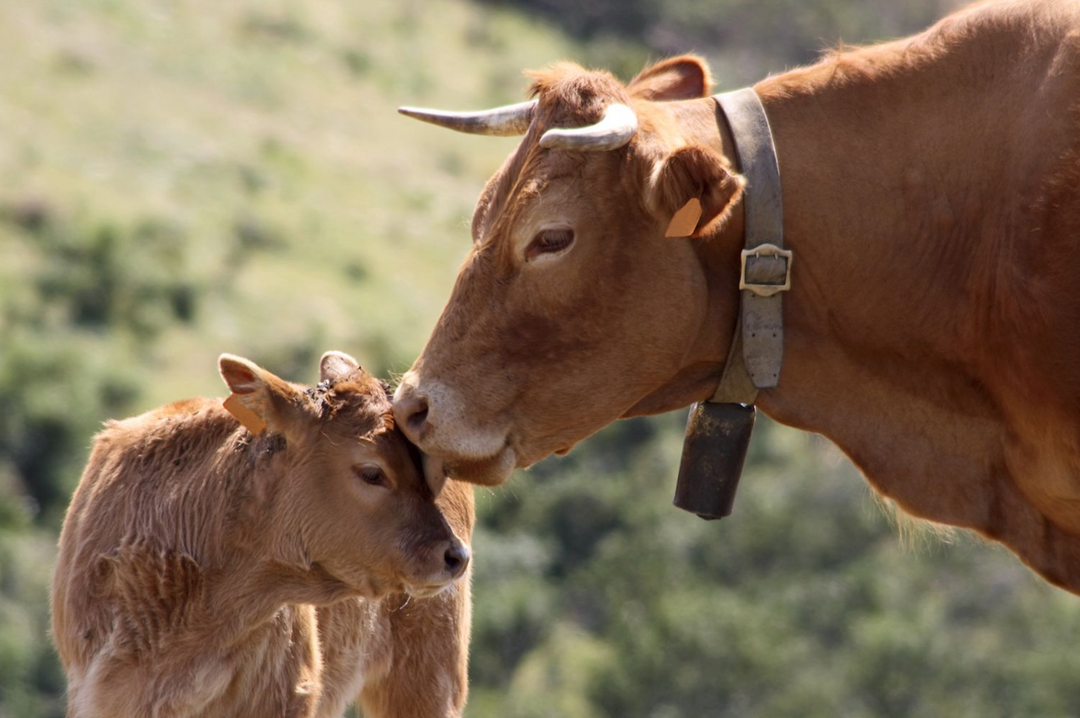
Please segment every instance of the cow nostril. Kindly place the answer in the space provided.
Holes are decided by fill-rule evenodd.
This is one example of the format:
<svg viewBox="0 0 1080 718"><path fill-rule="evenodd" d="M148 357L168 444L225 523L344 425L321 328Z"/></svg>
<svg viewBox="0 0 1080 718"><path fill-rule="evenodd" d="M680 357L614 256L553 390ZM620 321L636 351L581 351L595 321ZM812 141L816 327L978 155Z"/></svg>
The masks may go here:
<svg viewBox="0 0 1080 718"><path fill-rule="evenodd" d="M418 403L416 408L409 414L406 421L410 429L418 433L423 427L427 419L429 408L426 401L421 398Z"/></svg>
<svg viewBox="0 0 1080 718"><path fill-rule="evenodd" d="M394 414L401 427L414 442L420 440L427 426L427 421L429 413L429 404L427 398L410 387L406 387L406 391L400 391L400 395L394 399Z"/></svg>
<svg viewBox="0 0 1080 718"><path fill-rule="evenodd" d="M446 550L444 558L447 571L456 578L462 575L467 567L469 562L469 552L467 548L461 545L453 545Z"/></svg>

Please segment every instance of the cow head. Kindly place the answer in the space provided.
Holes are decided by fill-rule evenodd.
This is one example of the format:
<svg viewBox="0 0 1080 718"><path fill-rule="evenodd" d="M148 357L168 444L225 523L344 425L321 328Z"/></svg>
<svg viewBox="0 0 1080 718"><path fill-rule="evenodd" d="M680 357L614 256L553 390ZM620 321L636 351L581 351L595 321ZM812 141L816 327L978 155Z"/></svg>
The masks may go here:
<svg viewBox="0 0 1080 718"><path fill-rule="evenodd" d="M320 360L320 386L307 390L284 381L246 359L224 354L219 360L220 375L245 409L230 409L243 420L247 409L277 440L277 453L261 477L257 510L267 528L260 533L277 563L345 585L351 593L372 597L404 589L427 596L464 574L469 560L468 548L457 538L436 503L436 493L442 501L468 501L457 485L443 490L444 474L436 470L425 479L423 458L395 427L389 397L383 384L362 370L352 357L330 351ZM269 442L268 451L274 452L275 443Z"/></svg>
<svg viewBox="0 0 1080 718"><path fill-rule="evenodd" d="M714 142L701 142L680 115L676 101L707 97L710 84L708 69L699 59L686 56L665 61L646 69L625 87L607 72L591 72L567 63L533 74L532 102L475 114L402 110L405 114L460 130L489 134L525 133L523 141L483 190L472 221L472 244L448 303L426 346L398 388L394 403L399 425L425 451L445 460L451 475L477 483L498 484L514 469L560 452L623 415L676 408L696 399L716 367L691 366L709 306L710 279L704 270L703 253L738 252L738 246L722 247L707 242L726 222L744 184L719 150L714 116L708 115ZM733 318L735 292L732 288L727 317Z"/></svg>

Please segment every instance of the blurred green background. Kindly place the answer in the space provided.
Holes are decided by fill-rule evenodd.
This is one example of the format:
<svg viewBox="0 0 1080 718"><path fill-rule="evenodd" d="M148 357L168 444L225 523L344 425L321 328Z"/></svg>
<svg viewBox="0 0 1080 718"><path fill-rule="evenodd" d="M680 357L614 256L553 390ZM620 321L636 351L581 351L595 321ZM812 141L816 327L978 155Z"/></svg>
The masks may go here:
<svg viewBox="0 0 1080 718"><path fill-rule="evenodd" d="M405 370L426 339L468 246L468 224L475 197L516 141L462 136L398 117L399 103L470 109L523 99L521 72L565 57L612 69L627 80L650 59L693 49L709 57L723 90L813 59L822 48L907 34L953 9L953 0L661 0L349 1L0 0L0 622L0 718L62 716L64 681L48 640L47 589L59 523L99 422L193 394L223 396L215 359L223 350L248 356L288 378L311 382L322 350L342 348L384 376ZM1080 716L1080 600L1041 583L1003 550L958 533L938 535L905 522L876 501L852 467L825 440L760 421L733 518L705 523L670 506L685 413L618 423L578 447L568 458L545 462L499 490L479 490L470 717L893 716Z"/></svg>

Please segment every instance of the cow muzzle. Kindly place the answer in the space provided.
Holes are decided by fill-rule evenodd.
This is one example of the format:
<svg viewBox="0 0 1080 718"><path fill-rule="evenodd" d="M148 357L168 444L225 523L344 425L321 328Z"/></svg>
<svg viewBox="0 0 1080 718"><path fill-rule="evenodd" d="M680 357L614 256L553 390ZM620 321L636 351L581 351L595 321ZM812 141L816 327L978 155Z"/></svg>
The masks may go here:
<svg viewBox="0 0 1080 718"><path fill-rule="evenodd" d="M479 425L474 418L486 414L471 410L458 393L439 383L420 384L415 374L409 371L404 377L395 394L393 409L396 423L409 440L429 456L441 461L446 474L454 478L477 484L490 485L502 484L509 477L516 465L517 455L509 440L506 428L493 425Z"/></svg>
<svg viewBox="0 0 1080 718"><path fill-rule="evenodd" d="M423 448L423 441L430 432L431 426L428 420L430 408L427 397L411 386L403 384L396 391L393 403L393 411L396 424L417 447Z"/></svg>

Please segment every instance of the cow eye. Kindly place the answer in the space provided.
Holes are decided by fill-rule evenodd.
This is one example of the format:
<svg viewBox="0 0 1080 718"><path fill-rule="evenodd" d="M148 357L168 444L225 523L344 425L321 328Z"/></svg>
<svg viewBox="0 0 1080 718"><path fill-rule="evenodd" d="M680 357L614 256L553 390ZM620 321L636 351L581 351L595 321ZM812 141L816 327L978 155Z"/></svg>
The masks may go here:
<svg viewBox="0 0 1080 718"><path fill-rule="evenodd" d="M388 482L385 475L382 470L374 466L356 466L353 470L357 477L365 483L374 486L388 487Z"/></svg>
<svg viewBox="0 0 1080 718"><path fill-rule="evenodd" d="M526 262L544 254L552 254L564 251L570 247L574 240L574 231L568 228L542 229L533 239L526 250L525 256Z"/></svg>

